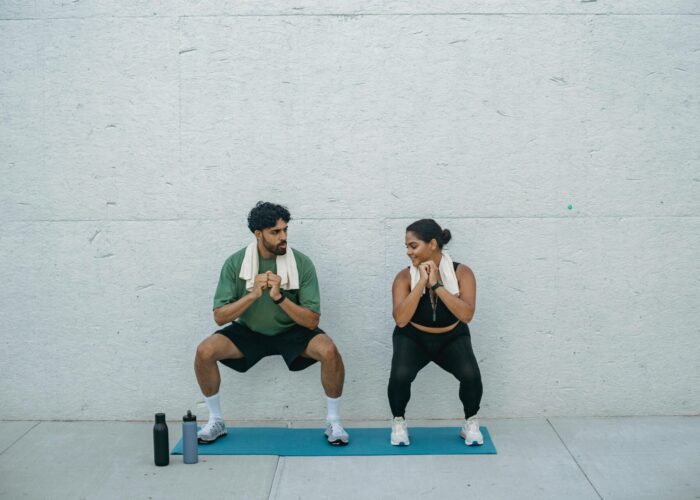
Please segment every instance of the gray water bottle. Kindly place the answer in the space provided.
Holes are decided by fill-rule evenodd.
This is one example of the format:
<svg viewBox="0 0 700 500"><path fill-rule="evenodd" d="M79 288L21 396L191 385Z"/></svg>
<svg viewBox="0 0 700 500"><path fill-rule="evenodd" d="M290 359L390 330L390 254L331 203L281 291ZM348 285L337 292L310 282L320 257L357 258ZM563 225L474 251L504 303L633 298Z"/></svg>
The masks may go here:
<svg viewBox="0 0 700 500"><path fill-rule="evenodd" d="M198 450L197 429L196 416L192 414L189 409L187 413L183 418L182 430L183 450L183 462L186 464L193 464L198 462Z"/></svg>

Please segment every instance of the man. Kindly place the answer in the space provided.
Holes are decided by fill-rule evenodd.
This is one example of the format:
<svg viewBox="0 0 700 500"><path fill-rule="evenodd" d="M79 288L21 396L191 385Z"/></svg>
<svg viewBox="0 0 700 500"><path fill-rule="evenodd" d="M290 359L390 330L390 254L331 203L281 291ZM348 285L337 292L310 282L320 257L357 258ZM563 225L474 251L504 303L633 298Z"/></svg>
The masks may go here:
<svg viewBox="0 0 700 500"><path fill-rule="evenodd" d="M198 433L199 443L211 443L227 433L220 407L219 389L221 381L217 361L239 372L245 372L265 356L280 354L291 371L303 370L317 361L321 362L321 381L327 397L327 426L325 434L329 443L335 445L347 445L350 439L340 422L339 409L344 379L344 364L332 339L318 328L320 316L320 293L315 269L311 260L302 253L287 247L288 223L291 217L286 207L266 202L258 202L248 215L248 227L255 236L254 242L230 256L223 265L214 299L214 319L219 326L228 325L201 342L197 349L195 361L195 371L199 385L205 397L210 414L209 421Z"/></svg>

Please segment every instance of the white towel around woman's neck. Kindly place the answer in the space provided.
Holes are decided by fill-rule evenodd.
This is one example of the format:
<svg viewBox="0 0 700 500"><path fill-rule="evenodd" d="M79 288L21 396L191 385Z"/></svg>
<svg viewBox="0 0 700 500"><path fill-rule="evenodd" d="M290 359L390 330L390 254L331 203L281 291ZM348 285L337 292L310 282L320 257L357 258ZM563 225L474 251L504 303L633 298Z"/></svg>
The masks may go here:
<svg viewBox="0 0 700 500"><path fill-rule="evenodd" d="M443 285L450 294L459 295L459 286L451 257L443 250L439 270ZM411 287L411 291L415 288L420 278L420 271L417 266L410 265ZM424 288L423 293L426 292Z"/></svg>
<svg viewBox="0 0 700 500"><path fill-rule="evenodd" d="M277 273L282 279L281 284L281 288L285 290L292 290L299 289L299 274L292 248L288 246L287 251L284 255L277 255L276 260ZM249 292L253 289L255 277L257 276L259 268L259 256L256 239L252 243L247 246L241 267L239 277L246 280L246 288Z"/></svg>

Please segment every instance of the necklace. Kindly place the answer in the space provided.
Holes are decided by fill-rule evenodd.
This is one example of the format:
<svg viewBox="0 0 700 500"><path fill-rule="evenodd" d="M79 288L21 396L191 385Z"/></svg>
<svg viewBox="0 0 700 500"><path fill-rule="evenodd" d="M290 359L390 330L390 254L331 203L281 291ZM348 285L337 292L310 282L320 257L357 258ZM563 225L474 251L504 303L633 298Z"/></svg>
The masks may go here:
<svg viewBox="0 0 700 500"><path fill-rule="evenodd" d="M439 299L436 293L431 291L430 292L430 297L432 309L432 318L433 322L436 322L436 314L437 304Z"/></svg>

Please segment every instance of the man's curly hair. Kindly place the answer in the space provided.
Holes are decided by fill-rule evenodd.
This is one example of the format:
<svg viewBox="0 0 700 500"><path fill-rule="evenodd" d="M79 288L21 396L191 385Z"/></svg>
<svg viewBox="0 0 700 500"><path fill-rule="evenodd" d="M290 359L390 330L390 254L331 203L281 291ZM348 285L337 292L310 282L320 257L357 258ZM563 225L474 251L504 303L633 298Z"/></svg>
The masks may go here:
<svg viewBox="0 0 700 500"><path fill-rule="evenodd" d="M282 219L286 223L290 221L291 217L289 212L286 207L268 202L259 201L249 213L247 220L250 231L253 232L267 228L274 227L278 219Z"/></svg>

